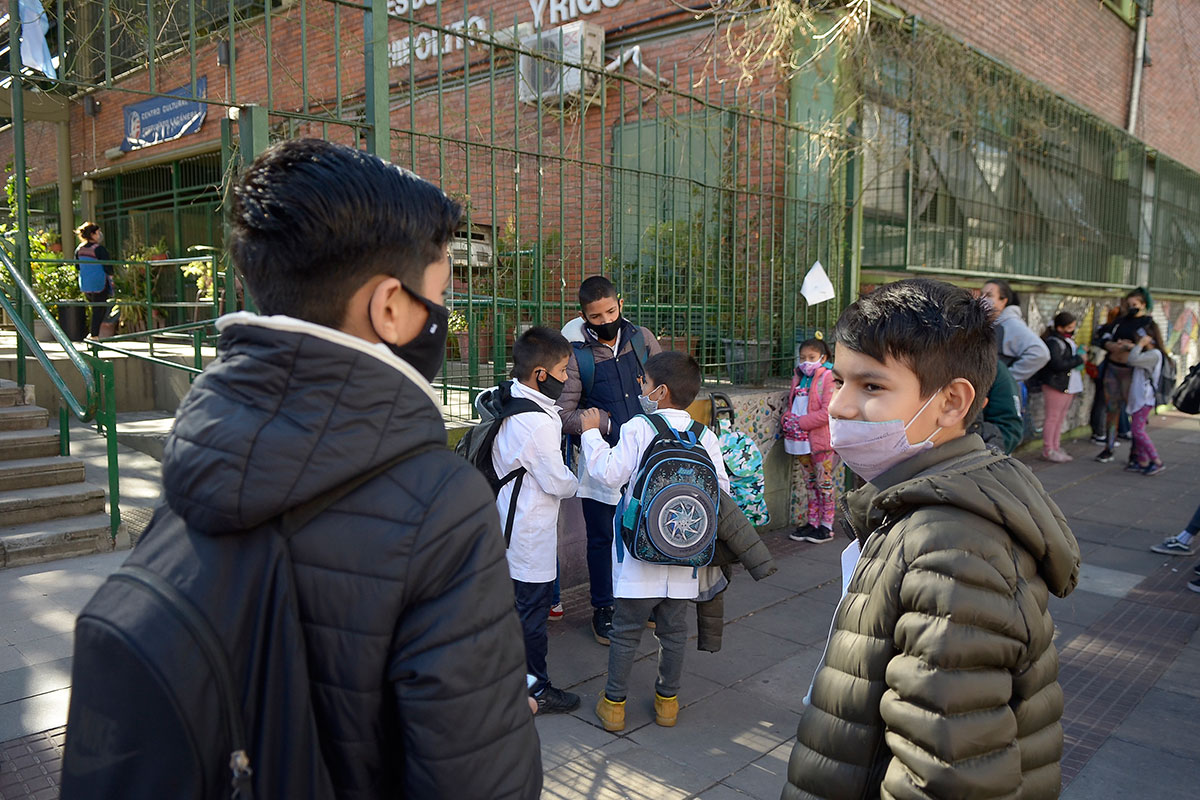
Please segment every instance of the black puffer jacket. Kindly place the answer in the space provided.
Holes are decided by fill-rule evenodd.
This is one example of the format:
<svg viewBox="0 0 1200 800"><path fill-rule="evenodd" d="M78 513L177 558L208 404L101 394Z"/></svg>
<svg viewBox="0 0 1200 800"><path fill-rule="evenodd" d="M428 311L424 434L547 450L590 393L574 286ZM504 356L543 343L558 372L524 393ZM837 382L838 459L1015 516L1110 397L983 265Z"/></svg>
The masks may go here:
<svg viewBox="0 0 1200 800"><path fill-rule="evenodd" d="M1075 352L1065 338L1055 332L1044 337L1050 356L1050 360L1036 376L1037 382L1061 392L1066 392L1069 385L1069 375L1071 370L1080 366L1083 362L1083 358Z"/></svg>
<svg viewBox="0 0 1200 800"><path fill-rule="evenodd" d="M291 548L320 745L338 798L536 798L542 789L539 744L526 700L524 651L493 497L483 477L447 449L442 416L411 367L357 339L286 318L238 315L222 323L221 358L198 379L182 405L163 460L164 493L171 510L187 522L189 537L221 537L257 526L405 452L430 445L435 447L398 464L333 505L294 535Z"/></svg>

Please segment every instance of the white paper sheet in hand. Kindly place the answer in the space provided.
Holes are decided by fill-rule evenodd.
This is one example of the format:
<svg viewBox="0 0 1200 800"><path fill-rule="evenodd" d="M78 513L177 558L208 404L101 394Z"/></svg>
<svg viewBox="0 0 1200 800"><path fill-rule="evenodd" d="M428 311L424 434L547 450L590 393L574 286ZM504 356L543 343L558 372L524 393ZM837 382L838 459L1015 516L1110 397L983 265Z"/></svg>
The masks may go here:
<svg viewBox="0 0 1200 800"><path fill-rule="evenodd" d="M806 275L800 290L808 305L812 306L833 299L835 295L834 287L825 272L820 262L816 261Z"/></svg>

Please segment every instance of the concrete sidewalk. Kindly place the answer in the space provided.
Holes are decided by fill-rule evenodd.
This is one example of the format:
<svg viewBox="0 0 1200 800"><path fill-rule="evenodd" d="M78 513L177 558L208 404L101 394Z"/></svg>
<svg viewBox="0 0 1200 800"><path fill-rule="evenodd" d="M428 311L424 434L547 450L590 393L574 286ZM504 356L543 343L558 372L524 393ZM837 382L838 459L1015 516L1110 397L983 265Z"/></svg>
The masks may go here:
<svg viewBox="0 0 1200 800"><path fill-rule="evenodd" d="M1189 559L1152 554L1148 547L1179 531L1200 501L1200 419L1170 415L1153 419L1150 432L1169 470L1151 478L1122 471L1127 442L1113 464L1101 465L1091 460L1099 449L1083 441L1066 445L1077 460L1061 465L1028 461L1072 523L1086 561L1078 591L1052 603L1066 697L1063 798L1196 797L1196 745L1200 738L1200 596L1185 589L1199 556ZM616 735L602 731L591 712L607 666L607 650L592 640L586 586L565 591L566 618L551 624L550 673L556 684L584 695L582 707L573 714L537 718L545 770L544 798L572 800L579 798L779 798L802 698L820 657L839 592L838 547L793 543L779 530L764 536L781 570L758 584L739 570L727 595L724 649L715 655L688 649L678 727L666 730L653 724L654 636L647 630L631 681L627 731ZM120 552L0 572L0 735L0 798L54 797L68 690L71 621L96 585L124 559Z"/></svg>

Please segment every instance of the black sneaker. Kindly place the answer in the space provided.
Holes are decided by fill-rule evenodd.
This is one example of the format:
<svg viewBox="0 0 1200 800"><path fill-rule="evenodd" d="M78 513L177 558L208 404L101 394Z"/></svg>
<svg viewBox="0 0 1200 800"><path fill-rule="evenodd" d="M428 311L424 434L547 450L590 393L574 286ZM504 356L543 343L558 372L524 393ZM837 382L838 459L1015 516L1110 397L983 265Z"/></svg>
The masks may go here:
<svg viewBox="0 0 1200 800"><path fill-rule="evenodd" d="M823 526L814 529L814 532L805 537L805 541L813 543L825 543L833 540L834 535L831 529Z"/></svg>
<svg viewBox="0 0 1200 800"><path fill-rule="evenodd" d="M1114 461L1114 455L1112 450L1106 447L1100 454L1096 456L1095 460L1101 463L1108 463Z"/></svg>
<svg viewBox="0 0 1200 800"><path fill-rule="evenodd" d="M1200 593L1200 578L1196 578L1198 579L1193 580L1188 583L1188 588L1192 591Z"/></svg>
<svg viewBox="0 0 1200 800"><path fill-rule="evenodd" d="M1200 563L1197 563L1193 569L1194 573L1198 576L1200 576Z"/></svg>
<svg viewBox="0 0 1200 800"><path fill-rule="evenodd" d="M1140 472L1144 471L1145 467L1137 463L1136 461L1130 460L1125 467L1125 471L1132 472Z"/></svg>
<svg viewBox="0 0 1200 800"><path fill-rule="evenodd" d="M1090 441L1095 444L1102 445L1107 444L1107 440L1105 436L1101 435L1095 435L1095 434L1090 437Z"/></svg>
<svg viewBox="0 0 1200 800"><path fill-rule="evenodd" d="M809 541L809 537L815 534L817 527L810 524L797 527L789 536L789 539L796 541Z"/></svg>
<svg viewBox="0 0 1200 800"><path fill-rule="evenodd" d="M552 686L546 686L540 694L534 697L538 706L538 714L565 713L572 711L580 706L580 696L570 692L564 691Z"/></svg>
<svg viewBox="0 0 1200 800"><path fill-rule="evenodd" d="M1118 433L1118 438L1127 441L1131 441L1132 437L1131 433Z"/></svg>
<svg viewBox="0 0 1200 800"><path fill-rule="evenodd" d="M593 616L592 624L594 637L597 642L606 646L610 644L609 636L612 628L613 608L610 606L595 609Z"/></svg>

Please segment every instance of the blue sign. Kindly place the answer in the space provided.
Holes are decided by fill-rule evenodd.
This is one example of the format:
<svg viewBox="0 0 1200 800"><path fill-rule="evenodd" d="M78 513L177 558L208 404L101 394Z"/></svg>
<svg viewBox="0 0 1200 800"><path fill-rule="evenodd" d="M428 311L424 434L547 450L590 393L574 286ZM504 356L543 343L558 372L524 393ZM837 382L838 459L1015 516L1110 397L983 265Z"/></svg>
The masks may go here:
<svg viewBox="0 0 1200 800"><path fill-rule="evenodd" d="M127 152L177 139L185 135L199 132L206 115L207 104L191 99L191 88L190 84L169 92L164 96L126 105L124 109L124 138L119 148ZM199 77L196 82L196 96L206 97L207 77Z"/></svg>

